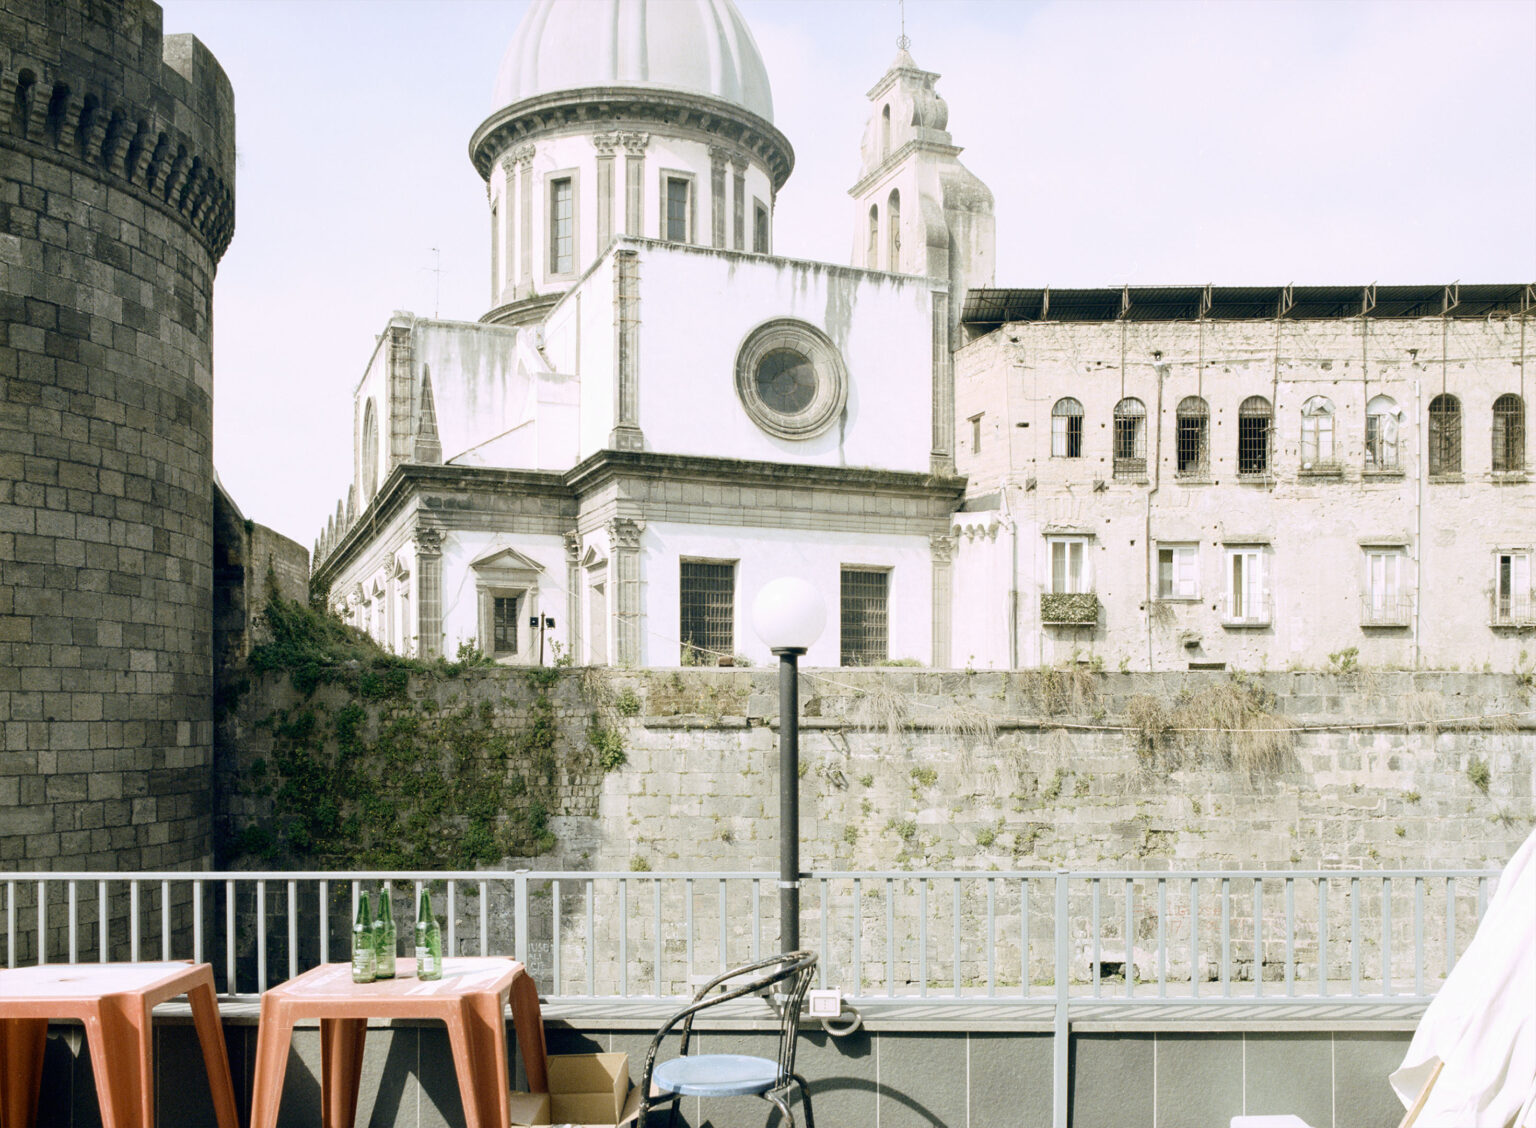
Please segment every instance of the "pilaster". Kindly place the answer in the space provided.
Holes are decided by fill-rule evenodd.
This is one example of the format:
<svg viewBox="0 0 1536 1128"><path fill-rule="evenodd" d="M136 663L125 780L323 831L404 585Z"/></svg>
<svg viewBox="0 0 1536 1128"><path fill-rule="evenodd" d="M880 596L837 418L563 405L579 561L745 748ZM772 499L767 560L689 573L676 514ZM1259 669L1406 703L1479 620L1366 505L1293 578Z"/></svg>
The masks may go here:
<svg viewBox="0 0 1536 1128"><path fill-rule="evenodd" d="M645 151L649 141L649 132L626 132L619 135L620 142L625 152L625 234L642 236L643 198Z"/></svg>
<svg viewBox="0 0 1536 1128"><path fill-rule="evenodd" d="M931 291L932 418L932 449L930 463L931 472L937 475L951 476L955 474L954 437L955 419L953 369L950 349L949 294L946 290Z"/></svg>
<svg viewBox="0 0 1536 1128"><path fill-rule="evenodd" d="M616 665L623 667L638 667L642 660L641 560L640 551L643 522L620 518L609 522L607 526L610 542L610 588L613 593L615 632L613 652Z"/></svg>
<svg viewBox="0 0 1536 1128"><path fill-rule="evenodd" d="M418 526L414 534L416 559L419 656L428 659L442 655L442 533L434 527Z"/></svg>
<svg viewBox="0 0 1536 1128"><path fill-rule="evenodd" d="M582 589L580 569L581 538L579 532L573 529L562 534L566 557L566 616L568 647L568 655L578 662L584 650L581 611L581 597Z"/></svg>
<svg viewBox="0 0 1536 1128"><path fill-rule="evenodd" d="M517 170L517 186L519 217L517 293L526 296L532 293L533 269L532 249L533 245L533 210L532 205L533 185L532 166L535 150L533 144L523 144L512 151L512 159Z"/></svg>
<svg viewBox="0 0 1536 1128"><path fill-rule="evenodd" d="M596 220L597 250L600 255L613 238L615 196L614 169L615 150L620 144L619 133L597 133L593 139L596 152L596 171L597 213Z"/></svg>
<svg viewBox="0 0 1536 1128"><path fill-rule="evenodd" d="M931 535L930 540L933 584L931 666L936 669L949 668L952 664L951 649L953 602L952 572L956 538L948 535Z"/></svg>
<svg viewBox="0 0 1536 1128"><path fill-rule="evenodd" d="M516 256L518 240L516 234L521 220L515 210L517 206L517 191L516 162L510 155L503 157L501 164L503 171L503 196L501 206L501 227L502 245L500 257L504 265L500 282L501 291L493 300L499 303L511 300L516 290L517 263Z"/></svg>
<svg viewBox="0 0 1536 1128"><path fill-rule="evenodd" d="M717 146L710 146L708 150L711 167L711 226L712 246L721 249L726 247L726 166L730 155L727 150Z"/></svg>
<svg viewBox="0 0 1536 1128"><path fill-rule="evenodd" d="M732 249L739 251L745 250L746 242L746 188L745 174L748 164L746 158L738 154L733 154L730 161L733 175L732 180Z"/></svg>
<svg viewBox="0 0 1536 1128"><path fill-rule="evenodd" d="M639 425L638 402L638 351L639 307L638 252L626 249L616 251L614 258L615 298L615 334L614 425L608 445L615 450L644 450L644 441Z"/></svg>

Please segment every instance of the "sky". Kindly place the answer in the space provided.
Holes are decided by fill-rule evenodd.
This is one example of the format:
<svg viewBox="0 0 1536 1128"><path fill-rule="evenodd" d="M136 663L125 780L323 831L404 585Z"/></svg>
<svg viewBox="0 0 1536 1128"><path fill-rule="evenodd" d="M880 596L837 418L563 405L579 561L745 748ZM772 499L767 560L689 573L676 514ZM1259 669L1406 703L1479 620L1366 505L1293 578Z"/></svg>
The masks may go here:
<svg viewBox="0 0 1536 1128"><path fill-rule="evenodd" d="M990 187L996 200L997 285L1489 283L1536 282L1536 0L1233 1L906 0L905 26L917 64L936 72L961 160ZM484 185L466 155L470 134L489 114L496 69L526 7L525 0L164 0L166 33L193 32L216 54L234 85L237 123L236 235L218 270L214 299L215 467L243 514L310 547L350 483L352 394L391 311L475 321L489 306L489 220ZM737 0L769 70L777 125L795 147L796 167L776 204L775 253L848 263L857 223L849 197L872 88L894 58L902 13L897 0Z"/></svg>

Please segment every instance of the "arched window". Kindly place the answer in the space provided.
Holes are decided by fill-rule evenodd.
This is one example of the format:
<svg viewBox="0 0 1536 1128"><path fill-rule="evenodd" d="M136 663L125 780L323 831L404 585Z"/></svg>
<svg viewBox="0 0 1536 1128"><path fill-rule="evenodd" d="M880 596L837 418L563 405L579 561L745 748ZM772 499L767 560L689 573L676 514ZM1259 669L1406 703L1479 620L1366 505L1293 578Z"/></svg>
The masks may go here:
<svg viewBox="0 0 1536 1128"><path fill-rule="evenodd" d="M892 272L900 272L900 260L901 237L900 230L900 200L899 191L893 189L888 198L887 215L887 222L889 230L889 249L887 269Z"/></svg>
<svg viewBox="0 0 1536 1128"><path fill-rule="evenodd" d="M1208 439L1209 433L1209 410L1206 401L1198 396L1189 396L1180 401L1176 410L1176 474L1193 477L1201 476L1208 472L1209 462Z"/></svg>
<svg viewBox="0 0 1536 1128"><path fill-rule="evenodd" d="M1326 397L1316 396L1308 399L1302 406L1300 454L1302 470L1316 470L1334 466L1335 460L1334 404Z"/></svg>
<svg viewBox="0 0 1536 1128"><path fill-rule="evenodd" d="M1374 397L1367 403L1366 412L1365 458L1367 471L1396 471L1400 468L1398 439L1400 413L1396 402L1391 396L1379 395Z"/></svg>
<svg viewBox="0 0 1536 1128"><path fill-rule="evenodd" d="M881 139L881 160L889 156L891 147L891 111L888 103L882 108Z"/></svg>
<svg viewBox="0 0 1536 1128"><path fill-rule="evenodd" d="M1239 407L1238 430L1238 471L1240 475L1263 475L1269 472L1270 452L1273 418L1271 403L1263 396L1253 396L1243 401Z"/></svg>
<svg viewBox="0 0 1536 1128"><path fill-rule="evenodd" d="M1442 393L1431 400L1428 409L1428 471L1431 476L1457 474L1461 472L1461 411L1458 399L1453 395Z"/></svg>
<svg viewBox="0 0 1536 1128"><path fill-rule="evenodd" d="M1114 412L1113 474L1117 478L1140 478L1146 474L1146 411L1141 401L1134 398L1126 398L1117 403Z"/></svg>
<svg viewBox="0 0 1536 1128"><path fill-rule="evenodd" d="M1492 408L1492 470L1496 473L1524 471L1524 415L1522 398L1514 394L1505 394L1494 401Z"/></svg>
<svg viewBox="0 0 1536 1128"><path fill-rule="evenodd" d="M1066 397L1057 401L1052 409L1051 434L1051 457L1056 458L1078 458L1082 457L1083 411L1081 403L1074 398Z"/></svg>
<svg viewBox="0 0 1536 1128"><path fill-rule="evenodd" d="M376 494L379 463L379 442L378 425L373 401L369 399L365 407L362 443L362 491L365 505Z"/></svg>
<svg viewBox="0 0 1536 1128"><path fill-rule="evenodd" d="M879 226L878 205L871 205L869 212L866 265L869 270L877 270L879 266L878 260L879 240Z"/></svg>

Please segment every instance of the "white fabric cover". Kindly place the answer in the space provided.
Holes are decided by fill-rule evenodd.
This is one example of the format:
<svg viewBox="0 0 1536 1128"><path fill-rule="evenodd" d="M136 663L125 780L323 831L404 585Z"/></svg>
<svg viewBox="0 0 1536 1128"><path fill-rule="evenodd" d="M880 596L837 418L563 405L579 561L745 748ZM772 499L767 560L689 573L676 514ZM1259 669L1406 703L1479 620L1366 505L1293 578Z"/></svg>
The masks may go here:
<svg viewBox="0 0 1536 1128"><path fill-rule="evenodd" d="M1486 914L1468 948L1424 1014L1401 1067L1389 1079L1406 1109L1414 1103L1438 1061L1446 1064L1413 1128L1510 1128L1536 1090L1536 835L1534 831L1506 866Z"/></svg>

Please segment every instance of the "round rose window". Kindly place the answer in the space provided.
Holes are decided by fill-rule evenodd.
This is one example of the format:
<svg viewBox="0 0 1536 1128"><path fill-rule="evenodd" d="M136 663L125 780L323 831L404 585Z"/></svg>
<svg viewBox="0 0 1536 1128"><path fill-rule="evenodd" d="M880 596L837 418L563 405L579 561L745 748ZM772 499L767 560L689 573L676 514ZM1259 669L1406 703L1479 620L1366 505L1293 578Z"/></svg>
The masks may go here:
<svg viewBox="0 0 1536 1128"><path fill-rule="evenodd" d="M736 379L738 396L758 427L775 436L788 439L806 439L823 432L842 411L847 397L847 375L840 354L827 336L810 324L785 318L759 325L745 340L738 353Z"/></svg>

